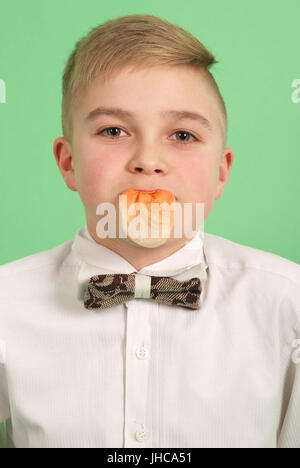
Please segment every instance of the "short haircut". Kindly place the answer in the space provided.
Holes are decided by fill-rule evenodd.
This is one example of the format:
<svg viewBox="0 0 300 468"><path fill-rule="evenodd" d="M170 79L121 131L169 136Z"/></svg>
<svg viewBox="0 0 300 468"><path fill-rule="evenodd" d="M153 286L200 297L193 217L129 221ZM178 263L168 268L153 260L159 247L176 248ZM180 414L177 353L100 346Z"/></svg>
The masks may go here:
<svg viewBox="0 0 300 468"><path fill-rule="evenodd" d="M223 129L223 146L225 147L227 136L227 114L224 101L214 78L208 69L218 62L215 58L196 37L182 28L156 16L144 14L135 14L121 17L107 21L92 29L87 35L77 42L67 61L63 74L62 121L63 136L72 142L73 133L72 112L81 95L99 76L105 81L130 64L134 69L150 67L157 65L186 65L203 72L216 96L221 110Z"/></svg>

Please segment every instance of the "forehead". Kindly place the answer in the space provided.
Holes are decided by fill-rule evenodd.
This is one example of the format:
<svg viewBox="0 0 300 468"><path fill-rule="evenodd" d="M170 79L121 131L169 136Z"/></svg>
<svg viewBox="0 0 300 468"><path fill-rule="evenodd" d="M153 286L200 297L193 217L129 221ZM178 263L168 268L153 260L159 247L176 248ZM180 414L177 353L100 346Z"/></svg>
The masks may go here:
<svg viewBox="0 0 300 468"><path fill-rule="evenodd" d="M92 81L83 94L83 100L90 101L94 99L97 95L103 99L109 92L111 98L117 99L122 98L129 94L131 99L135 98L136 102L141 96L145 102L146 99L154 105L158 102L153 94L153 90L162 101L168 101L169 97L172 97L173 102L187 101L192 105L214 101L214 94L209 84L207 76L204 72L185 66L168 66L164 65L144 68L140 68L126 67L106 77L99 76Z"/></svg>
<svg viewBox="0 0 300 468"><path fill-rule="evenodd" d="M211 133L220 126L221 115L217 99L205 73L187 66L168 66L164 65L137 69L130 67L123 68L104 79L100 76L91 83L82 95L78 109L78 116L83 123L89 123L94 121L102 115L109 115L129 120L139 119L147 117L164 120L178 120L189 119L199 123Z"/></svg>

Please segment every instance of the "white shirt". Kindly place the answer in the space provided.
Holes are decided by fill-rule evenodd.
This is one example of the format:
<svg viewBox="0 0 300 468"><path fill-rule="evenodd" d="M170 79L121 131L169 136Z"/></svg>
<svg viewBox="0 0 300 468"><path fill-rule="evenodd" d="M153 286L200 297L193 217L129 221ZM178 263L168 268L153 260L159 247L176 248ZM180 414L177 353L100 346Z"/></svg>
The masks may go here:
<svg viewBox="0 0 300 468"><path fill-rule="evenodd" d="M8 446L20 448L184 448L201 447L212 448L300 448L300 265L276 255L242 245L212 234L202 233L172 255L140 270L141 274L172 275L178 279L199 275L202 284L201 305L197 310L161 304L151 299L134 299L122 304L98 311L87 310L83 304L83 293L90 276L107 272L131 273L136 269L118 254L94 241L84 225L76 234L75 238L56 247L0 266L0 421L7 420Z"/></svg>

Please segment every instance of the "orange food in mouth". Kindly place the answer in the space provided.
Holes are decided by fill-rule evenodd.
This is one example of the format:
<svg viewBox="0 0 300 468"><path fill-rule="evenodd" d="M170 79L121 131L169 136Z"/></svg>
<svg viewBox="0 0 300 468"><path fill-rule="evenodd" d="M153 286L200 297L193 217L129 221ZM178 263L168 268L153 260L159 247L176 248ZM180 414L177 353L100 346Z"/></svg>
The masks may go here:
<svg viewBox="0 0 300 468"><path fill-rule="evenodd" d="M169 210L169 217L163 219L163 209L170 207L176 200L174 194L168 191L160 189L146 191L130 188L122 192L122 196L126 195L127 205L125 201L120 202L120 206L123 222L127 228L127 233L129 238L138 244L145 247L156 247L166 242L168 238L160 232L162 229L170 235L174 222L174 214L173 210ZM139 220L140 222L141 228L147 229L147 233L145 236L137 234L130 225L131 222L137 218L137 216L140 216ZM138 203L143 204L146 208L146 213L141 211L137 204L136 210L131 211L129 207ZM151 206L153 204L159 205L158 210L153 207L153 212ZM157 233L152 237L154 231Z"/></svg>
<svg viewBox="0 0 300 468"><path fill-rule="evenodd" d="M165 190L159 189L154 190L150 191L141 191L130 188L122 192L122 195L127 195L127 199L128 209L131 204L140 202L145 204L149 210L151 203L160 203L167 202L170 206L175 200L175 196L170 192Z"/></svg>

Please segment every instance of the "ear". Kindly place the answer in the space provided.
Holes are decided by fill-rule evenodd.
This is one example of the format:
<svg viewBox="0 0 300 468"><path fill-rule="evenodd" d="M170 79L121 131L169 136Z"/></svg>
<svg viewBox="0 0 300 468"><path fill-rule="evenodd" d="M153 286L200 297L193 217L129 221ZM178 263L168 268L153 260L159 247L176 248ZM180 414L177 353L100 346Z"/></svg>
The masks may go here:
<svg viewBox="0 0 300 468"><path fill-rule="evenodd" d="M220 164L219 169L219 174L215 200L216 199L219 199L221 196L228 179L233 162L234 158L234 153L232 149L233 148L225 148Z"/></svg>
<svg viewBox="0 0 300 468"><path fill-rule="evenodd" d="M72 153L72 149L67 139L63 137L58 137L60 138L56 138L53 144L53 151L55 156L56 162L65 182L69 189L73 191L77 191L76 185L76 181L74 173L74 166Z"/></svg>

